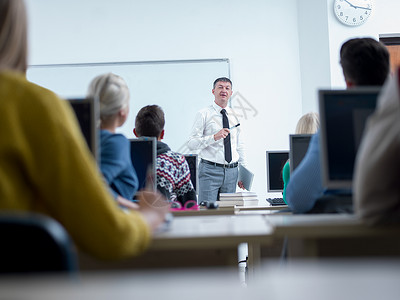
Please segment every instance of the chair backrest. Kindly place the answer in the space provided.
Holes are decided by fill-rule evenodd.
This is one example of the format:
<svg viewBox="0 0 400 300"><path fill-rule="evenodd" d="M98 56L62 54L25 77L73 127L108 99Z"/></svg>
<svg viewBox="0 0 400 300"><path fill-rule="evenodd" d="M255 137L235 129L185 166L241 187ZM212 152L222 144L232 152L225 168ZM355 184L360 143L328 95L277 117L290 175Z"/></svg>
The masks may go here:
<svg viewBox="0 0 400 300"><path fill-rule="evenodd" d="M0 273L26 273L49 272L62 272L73 273L78 270L77 258L74 246L68 234L62 226L58 222L51 218L40 214L24 213L6 213L0 213L0 237L1 241L0 252Z"/></svg>

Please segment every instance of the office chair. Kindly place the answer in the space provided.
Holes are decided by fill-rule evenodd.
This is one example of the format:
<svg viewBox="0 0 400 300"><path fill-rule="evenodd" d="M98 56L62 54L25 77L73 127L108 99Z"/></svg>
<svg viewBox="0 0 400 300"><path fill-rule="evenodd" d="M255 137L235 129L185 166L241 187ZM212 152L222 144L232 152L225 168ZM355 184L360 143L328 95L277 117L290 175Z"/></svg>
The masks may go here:
<svg viewBox="0 0 400 300"><path fill-rule="evenodd" d="M68 234L65 230L58 222L51 218L43 215L30 213L13 213L0 213L0 239L1 243L0 250L0 274L11 273L32 273L55 272L65 272L73 275L77 270L77 258L73 244Z"/></svg>

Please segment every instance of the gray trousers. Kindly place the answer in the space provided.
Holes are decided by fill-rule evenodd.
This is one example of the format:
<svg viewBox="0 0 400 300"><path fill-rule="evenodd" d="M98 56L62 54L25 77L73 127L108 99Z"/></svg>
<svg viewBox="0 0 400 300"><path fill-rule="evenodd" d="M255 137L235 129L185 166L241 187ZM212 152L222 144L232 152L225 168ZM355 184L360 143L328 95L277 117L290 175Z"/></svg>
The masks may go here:
<svg viewBox="0 0 400 300"><path fill-rule="evenodd" d="M213 202L217 201L218 195L220 193L232 193L236 192L237 181L238 177L238 167L234 168L225 168L218 166L211 165L200 161L199 166L199 190L198 203L201 203L202 201Z"/></svg>

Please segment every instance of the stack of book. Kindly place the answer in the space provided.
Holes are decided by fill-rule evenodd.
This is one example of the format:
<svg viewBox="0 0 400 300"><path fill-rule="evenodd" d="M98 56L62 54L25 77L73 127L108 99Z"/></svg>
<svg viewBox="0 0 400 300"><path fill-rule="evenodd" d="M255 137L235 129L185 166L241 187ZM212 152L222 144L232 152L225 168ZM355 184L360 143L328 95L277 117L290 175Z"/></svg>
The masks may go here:
<svg viewBox="0 0 400 300"><path fill-rule="evenodd" d="M258 204L258 198L256 193L245 191L247 192L227 193L220 193L219 199L218 203L220 207L231 206L257 206Z"/></svg>

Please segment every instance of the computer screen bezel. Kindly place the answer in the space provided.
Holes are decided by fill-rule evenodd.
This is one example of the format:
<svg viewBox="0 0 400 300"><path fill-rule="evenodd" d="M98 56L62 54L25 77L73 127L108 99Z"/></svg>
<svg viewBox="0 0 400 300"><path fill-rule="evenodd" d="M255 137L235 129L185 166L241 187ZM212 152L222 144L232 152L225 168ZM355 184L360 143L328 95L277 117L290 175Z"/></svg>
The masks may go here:
<svg viewBox="0 0 400 300"><path fill-rule="evenodd" d="M324 97L327 95L358 95L362 94L369 95L372 93L377 95L376 99L376 103L377 103L381 89L381 87L372 86L374 87L356 87L349 89L344 89L330 90L322 89L318 91L319 110L320 120L320 150L321 172L322 182L325 189L330 190L342 190L351 192L352 188L353 180L352 178L347 180L343 179L332 179L330 176L329 163L328 144L327 131L327 127L326 102L328 100Z"/></svg>
<svg viewBox="0 0 400 300"><path fill-rule="evenodd" d="M280 153L287 154L287 159L289 159L289 150L277 150L271 151L267 150L266 153L266 162L267 188L267 192L270 193L279 193L283 192L283 186L282 189L272 189L270 185L270 166L269 168L270 162L269 158L270 154L275 154ZM282 167L282 169L284 165L283 163ZM282 175L282 171L281 169L281 173Z"/></svg>
<svg viewBox="0 0 400 300"><path fill-rule="evenodd" d="M77 116L75 111L73 107L73 103L85 104L89 104L90 108L90 124L91 138L89 142L86 139L83 132L82 133L85 140L88 144L89 149L97 162L100 163L100 155L99 150L100 140L99 133L97 125L99 118L99 112L98 101L93 98L69 98L65 100L71 105L71 109L73 110L76 117L79 125L80 119L79 121L79 116ZM82 132L82 127L81 130Z"/></svg>
<svg viewBox="0 0 400 300"><path fill-rule="evenodd" d="M156 191L157 187L157 139L154 137L141 137L139 138L129 139L131 149L133 143L150 142L151 142L152 159L153 163L150 167L147 167L147 171L145 177L153 175L152 182L151 184L147 182L143 185L140 181L139 174L137 174L139 182L139 188L146 188L147 190ZM133 159L132 158L132 150L130 150L131 156L131 160L134 167L135 167L135 164ZM153 174L148 174L148 172L150 172ZM136 167L135 170L137 169Z"/></svg>
<svg viewBox="0 0 400 300"><path fill-rule="evenodd" d="M294 150L293 152L294 146L294 140L297 139L304 139L304 138L308 139L308 142L310 142L312 135L313 134L290 134L289 137L289 144L290 148L289 153L290 167L290 174L294 171L295 167L293 161L294 163Z"/></svg>

